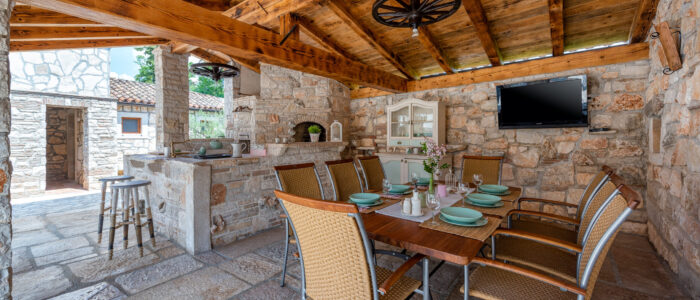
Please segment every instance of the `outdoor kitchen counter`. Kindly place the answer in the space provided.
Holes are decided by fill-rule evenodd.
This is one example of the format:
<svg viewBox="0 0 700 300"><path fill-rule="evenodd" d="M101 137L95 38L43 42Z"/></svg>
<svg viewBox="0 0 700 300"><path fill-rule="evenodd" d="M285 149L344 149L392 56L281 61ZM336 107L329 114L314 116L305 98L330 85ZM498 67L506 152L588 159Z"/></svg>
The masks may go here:
<svg viewBox="0 0 700 300"><path fill-rule="evenodd" d="M279 217L280 209L273 192L277 185L273 169L275 165L295 164L305 162L315 162L328 198L332 192L324 167L324 161L340 159L340 153L344 150L346 143L323 142L319 143L266 144L267 156L259 157L200 159L189 157L166 158L161 155L150 155L146 154L125 156L125 173L139 179L151 180L149 191L153 207L155 227L157 231L184 247L190 253L198 253L209 250L214 246L223 245L281 224Z"/></svg>

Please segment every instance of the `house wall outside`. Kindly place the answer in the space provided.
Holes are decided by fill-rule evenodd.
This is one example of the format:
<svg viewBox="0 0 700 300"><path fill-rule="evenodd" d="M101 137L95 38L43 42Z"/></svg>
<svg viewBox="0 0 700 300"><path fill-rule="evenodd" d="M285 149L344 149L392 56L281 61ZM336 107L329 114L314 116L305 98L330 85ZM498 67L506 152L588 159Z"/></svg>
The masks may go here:
<svg viewBox="0 0 700 300"><path fill-rule="evenodd" d="M663 53L658 39L651 40L650 57L652 61L646 93L647 103L645 109L650 140L647 180L647 209L649 217L649 239L691 293L691 298L700 298L700 34L700 1L668 0L660 0L653 24L667 21L672 28L680 30L683 67L669 76L662 73L663 67L658 59ZM658 133L658 152L654 152L654 133ZM653 122L660 122L660 132L655 132Z"/></svg>
<svg viewBox="0 0 700 300"><path fill-rule="evenodd" d="M602 165L610 165L635 189L644 193L646 166L645 160L647 137L643 122L644 95L649 71L649 60L628 63L580 69L570 71L440 89L354 100L351 103L352 120L348 130L353 140L374 139L379 149L385 149L387 132L386 106L410 98L446 102L446 144L467 145L465 150L455 154L452 164L455 174L461 174L462 154L477 155L505 155L502 174L503 184L524 187L524 196L542 198L578 204L584 189ZM590 134L586 128L499 129L497 123L497 85L576 75L587 74L588 82L590 128L609 127L617 132L601 135ZM646 234L646 212L641 209L634 212L623 226L624 231ZM576 209L530 202L522 205L526 209L575 215Z"/></svg>
<svg viewBox="0 0 700 300"><path fill-rule="evenodd" d="M10 54L12 86L10 97L12 108L12 131L10 135L11 159L16 174L13 178L12 196L21 197L42 194L46 186L46 152L47 106L77 109L76 127L75 162L83 167L75 170L75 180L86 188L99 189L98 178L116 174L117 155L114 129L117 117L117 104L115 99L109 98L109 53L107 49L82 49L38 52L14 52Z"/></svg>
<svg viewBox="0 0 700 300"><path fill-rule="evenodd" d="M156 121L155 106L120 104L118 106L117 121L115 129L117 133L116 139L118 155L117 160L117 170L123 170L124 155L143 154L156 150ZM141 133L122 133L122 117L133 118L141 118Z"/></svg>

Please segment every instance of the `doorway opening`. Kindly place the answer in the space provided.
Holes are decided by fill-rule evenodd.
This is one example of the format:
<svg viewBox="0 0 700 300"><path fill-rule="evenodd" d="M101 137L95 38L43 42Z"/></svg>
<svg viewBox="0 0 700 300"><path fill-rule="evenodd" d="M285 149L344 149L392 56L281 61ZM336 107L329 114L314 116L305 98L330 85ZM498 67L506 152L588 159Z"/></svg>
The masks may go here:
<svg viewBox="0 0 700 300"><path fill-rule="evenodd" d="M84 173L84 110L77 108L56 107L46 106L46 190L60 192L73 192L87 188Z"/></svg>

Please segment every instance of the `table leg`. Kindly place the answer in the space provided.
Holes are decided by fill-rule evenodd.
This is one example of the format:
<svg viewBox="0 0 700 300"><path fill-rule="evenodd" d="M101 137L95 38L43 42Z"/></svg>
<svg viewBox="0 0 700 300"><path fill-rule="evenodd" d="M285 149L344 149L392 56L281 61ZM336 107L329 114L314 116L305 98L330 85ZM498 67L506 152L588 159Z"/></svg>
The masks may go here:
<svg viewBox="0 0 700 300"><path fill-rule="evenodd" d="M464 300L468 300L469 298L469 267L470 266L466 265L462 268L464 268Z"/></svg>
<svg viewBox="0 0 700 300"><path fill-rule="evenodd" d="M106 187L107 183L108 182L104 181L101 186L101 196L100 209L98 219L98 239L97 244L101 243L102 238L102 234L104 217L104 211L106 196Z"/></svg>
<svg viewBox="0 0 700 300"><path fill-rule="evenodd" d="M423 260L423 299L425 300L429 300L430 298L429 283L429 259L430 258L426 257Z"/></svg>

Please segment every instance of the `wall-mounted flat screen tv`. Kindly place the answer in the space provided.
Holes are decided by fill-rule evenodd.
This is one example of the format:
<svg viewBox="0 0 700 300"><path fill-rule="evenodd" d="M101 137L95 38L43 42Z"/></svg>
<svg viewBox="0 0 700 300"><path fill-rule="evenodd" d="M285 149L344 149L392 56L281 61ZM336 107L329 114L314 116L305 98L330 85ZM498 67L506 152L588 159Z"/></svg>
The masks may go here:
<svg viewBox="0 0 700 300"><path fill-rule="evenodd" d="M586 75L580 75L523 83L504 85L497 87L498 103L498 121L500 129L525 128L579 127L588 127L587 86L587 79Z"/></svg>

